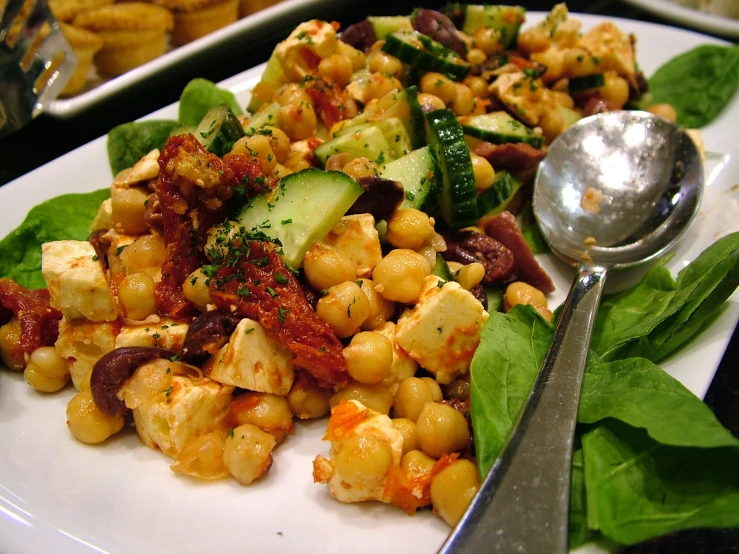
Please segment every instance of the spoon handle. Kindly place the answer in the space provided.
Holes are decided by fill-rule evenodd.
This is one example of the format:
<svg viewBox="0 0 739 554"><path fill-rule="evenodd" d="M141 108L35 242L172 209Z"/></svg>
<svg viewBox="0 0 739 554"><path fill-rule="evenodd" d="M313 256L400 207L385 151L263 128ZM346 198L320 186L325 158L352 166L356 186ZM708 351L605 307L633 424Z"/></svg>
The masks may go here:
<svg viewBox="0 0 739 554"><path fill-rule="evenodd" d="M507 553L518 552L550 554L565 554L568 550L568 525L572 448L580 391L592 328L607 274L607 267L582 265L565 302L554 333L552 344L526 404L508 440L467 511L438 554L471 554L497 552Z"/></svg>

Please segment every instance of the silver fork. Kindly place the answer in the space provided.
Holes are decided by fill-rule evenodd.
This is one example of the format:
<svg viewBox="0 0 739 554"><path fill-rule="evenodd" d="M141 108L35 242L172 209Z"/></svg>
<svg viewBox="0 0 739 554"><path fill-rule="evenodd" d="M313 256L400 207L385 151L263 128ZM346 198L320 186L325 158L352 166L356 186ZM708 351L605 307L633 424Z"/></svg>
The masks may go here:
<svg viewBox="0 0 739 554"><path fill-rule="evenodd" d="M57 97L74 71L77 61L71 48L47 5L45 0L0 0L0 138L18 130L41 112L46 104Z"/></svg>

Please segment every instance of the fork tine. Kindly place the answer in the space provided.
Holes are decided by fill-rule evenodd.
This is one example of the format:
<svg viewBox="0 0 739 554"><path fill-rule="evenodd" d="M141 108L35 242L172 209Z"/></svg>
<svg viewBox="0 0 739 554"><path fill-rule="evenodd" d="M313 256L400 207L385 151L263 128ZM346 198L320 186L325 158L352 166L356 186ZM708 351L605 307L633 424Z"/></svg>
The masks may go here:
<svg viewBox="0 0 739 554"><path fill-rule="evenodd" d="M11 49L14 48L18 39L24 30L28 18L34 10L36 6L36 0L10 0L2 19L0 23L0 41L4 41Z"/></svg>

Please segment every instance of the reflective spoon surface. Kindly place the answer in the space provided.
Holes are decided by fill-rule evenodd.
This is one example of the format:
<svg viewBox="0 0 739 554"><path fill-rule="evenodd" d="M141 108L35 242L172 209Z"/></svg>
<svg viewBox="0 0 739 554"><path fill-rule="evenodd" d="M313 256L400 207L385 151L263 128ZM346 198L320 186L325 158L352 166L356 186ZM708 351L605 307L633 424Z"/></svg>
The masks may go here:
<svg viewBox="0 0 739 554"><path fill-rule="evenodd" d="M621 111L600 114L580 120L552 142L536 176L533 201L534 214L551 249L567 262L579 268L555 328L552 344L525 406L504 447L465 514L439 552L443 554L510 553L563 554L567 552L571 461L578 402L592 328L609 269L634 267L660 256L675 243L697 213L704 182L702 161L694 142L681 127L645 112Z"/></svg>

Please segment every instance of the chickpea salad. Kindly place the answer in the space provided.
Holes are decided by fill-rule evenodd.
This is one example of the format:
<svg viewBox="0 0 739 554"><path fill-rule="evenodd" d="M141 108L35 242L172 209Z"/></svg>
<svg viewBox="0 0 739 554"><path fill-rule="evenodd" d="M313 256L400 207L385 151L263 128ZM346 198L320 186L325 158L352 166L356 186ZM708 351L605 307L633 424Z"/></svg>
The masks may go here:
<svg viewBox="0 0 739 554"><path fill-rule="evenodd" d="M409 513L430 512L451 527L459 520L500 449L516 413L513 404L531 387L551 334L553 280L534 255L547 248L536 232L528 201L534 173L550 142L576 120L599 111L641 107L675 121L681 107L650 99L648 82L636 63L635 39L607 20L585 31L562 3L536 25L528 25L521 6L448 5L443 12L418 8L409 16L373 17L342 30L338 23L314 20L301 24L274 51L244 111L232 94L204 81L191 83L183 94L178 120L155 120L121 126L108 136L108 151L115 176L109 189L87 198L60 197L48 210L90 211L92 217L42 243L39 276L0 278L0 299L5 317L0 330L1 359L40 393L75 388L66 410L67 431L82 444L117 444L117 435L136 433L143 443L169 457L174 474L199 480L233 480L241 485L267 488L293 435L320 424L327 446L316 445L310 470L315 486L340 503L380 502ZM729 504L696 523L674 509L662 523L654 523L651 495L673 483L668 475L625 500L632 512L612 510L627 490L595 469L614 461L608 447L617 442L639 450L645 430L668 460L702 451L700 477L724 478L718 468L739 457L739 445L695 396L656 366L693 337L736 287L739 235L723 236L674 280L661 263L638 286L607 300L594 333L594 356L583 388L582 433L573 468L572 546L603 535L624 545L692 526L739 526L729 497L739 485L729 476L709 492ZM625 403L639 403L638 391L654 389L638 415L608 403L608 379L626 371L637 381L621 392ZM682 438L656 425L667 404L684 411ZM635 510L651 523L634 531L626 522ZM699 509L707 496L682 494ZM635 307L642 309L639 325L632 319ZM654 279L673 284L655 288Z"/></svg>

